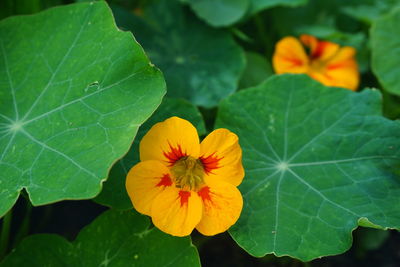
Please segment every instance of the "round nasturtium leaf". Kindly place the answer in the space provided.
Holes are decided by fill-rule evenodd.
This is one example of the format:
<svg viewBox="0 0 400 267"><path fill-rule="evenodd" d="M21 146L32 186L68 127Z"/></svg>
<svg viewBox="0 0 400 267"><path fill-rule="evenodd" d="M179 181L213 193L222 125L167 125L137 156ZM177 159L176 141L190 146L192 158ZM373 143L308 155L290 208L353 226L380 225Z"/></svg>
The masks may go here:
<svg viewBox="0 0 400 267"><path fill-rule="evenodd" d="M97 218L88 226L81 231L75 241L71 243L58 235L44 234L32 235L25 239L0 263L0 267L13 266L30 266L34 267L51 266L72 266L80 267L103 266L147 266L151 267L168 266L201 266L197 250L192 244L189 237L179 238L168 235L155 228L150 228L150 219L131 211L120 212L111 210L104 213Z"/></svg>
<svg viewBox="0 0 400 267"><path fill-rule="evenodd" d="M306 261L323 256L341 253L351 246L352 238L351 233L359 224L381 228L400 228L400 178L396 173L400 166L400 122L389 120L381 116L381 96L378 90L367 89L359 93L343 89L325 87L306 76L298 75L280 75L272 77L257 87L243 90L225 100L221 103L216 125L227 128L238 134L243 151L243 161L246 174L243 182L239 188L243 195L245 204L240 219L229 231L237 243L252 255L257 256L273 253L279 256L286 255Z"/></svg>
<svg viewBox="0 0 400 267"><path fill-rule="evenodd" d="M371 39L372 61L372 69L383 87L383 89L393 94L400 95L400 82L399 84L400 71L399 67L400 63L400 32L399 28L400 22L400 9L397 9L396 11L375 21L372 25L370 33Z"/></svg>
<svg viewBox="0 0 400 267"><path fill-rule="evenodd" d="M251 0L185 0L186 3L187 1L193 10L199 17L203 19L209 24L216 27L227 26L232 24L238 21L246 14L250 1Z"/></svg>
<svg viewBox="0 0 400 267"><path fill-rule="evenodd" d="M162 103L153 115L140 127L136 137L130 150L124 157L114 164L110 171L108 179L103 185L103 191L93 200L96 202L103 205L118 209L132 209L133 207L130 199L127 193L125 185L127 173L132 167L140 161L139 156L139 144L144 135L148 132L153 125L173 116L177 116L191 122L197 129L200 136L205 134L206 131L203 119L199 111L195 106L183 99L164 98Z"/></svg>
<svg viewBox="0 0 400 267"><path fill-rule="evenodd" d="M245 65L245 58L244 53L240 46L235 43L229 32L212 28L198 19L176 0L162 0L145 7L140 18L120 8L113 8L117 23L122 29L131 30L137 39L144 48L151 59L161 70L165 76L168 89L167 96L184 98L197 105L209 108L217 105L221 99L225 98L231 94L237 89L239 80Z"/></svg>
<svg viewBox="0 0 400 267"><path fill-rule="evenodd" d="M105 2L100 1L53 8L35 15L13 17L0 21L0 204L0 216L4 215L17 199L20 191L25 188L33 204L40 205L64 199L75 199L92 198L98 193L111 165L129 149L138 128L158 106L165 91L165 83L159 70L152 66L139 44L135 42L131 33L119 31L116 27L111 12Z"/></svg>

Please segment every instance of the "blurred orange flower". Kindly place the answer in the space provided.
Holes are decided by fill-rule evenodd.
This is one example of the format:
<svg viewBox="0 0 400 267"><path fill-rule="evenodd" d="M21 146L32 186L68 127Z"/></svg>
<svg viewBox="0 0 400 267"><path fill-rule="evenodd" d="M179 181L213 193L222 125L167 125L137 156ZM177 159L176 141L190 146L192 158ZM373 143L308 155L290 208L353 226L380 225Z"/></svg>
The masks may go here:
<svg viewBox="0 0 400 267"><path fill-rule="evenodd" d="M333 86L346 88L352 90L356 90L359 83L359 75L358 66L355 59L356 49L347 46L341 47L335 43L319 40L313 36L307 35L301 35L299 40L291 36L283 38L277 43L273 57L273 66L277 74L288 73L304 73L316 80L327 86Z"/></svg>
<svg viewBox="0 0 400 267"><path fill-rule="evenodd" d="M155 124L142 139L140 145L140 163L136 164L128 173L126 183L126 188L135 209L141 213L151 216L155 226L166 233L177 236L185 236L190 234L195 227L203 235L214 235L225 231L236 222L240 215L243 204L241 193L237 188L244 176L244 170L242 166L242 152L238 142L238 136L226 129L219 129L212 131L200 144L197 131L191 123L178 117L171 117L165 121Z"/></svg>

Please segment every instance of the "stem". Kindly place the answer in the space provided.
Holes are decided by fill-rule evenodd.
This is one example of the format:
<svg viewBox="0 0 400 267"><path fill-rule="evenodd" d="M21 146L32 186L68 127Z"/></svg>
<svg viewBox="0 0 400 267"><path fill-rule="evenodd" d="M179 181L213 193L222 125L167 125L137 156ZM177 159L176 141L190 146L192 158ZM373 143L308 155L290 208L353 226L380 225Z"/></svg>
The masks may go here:
<svg viewBox="0 0 400 267"><path fill-rule="evenodd" d="M12 210L10 210L5 216L3 219L2 230L1 229L0 242L0 259L1 259L6 255L8 247L10 232L11 223L12 217Z"/></svg>
<svg viewBox="0 0 400 267"><path fill-rule="evenodd" d="M267 50L269 45L269 40L267 36L268 36L264 23L263 19L261 18L259 14L258 14L254 16L253 20L257 29L258 33L258 35L264 46L264 49Z"/></svg>
<svg viewBox="0 0 400 267"><path fill-rule="evenodd" d="M20 226L13 242L13 246L11 247L15 247L19 244L18 243L22 241L22 239L28 235L30 229L30 225L32 209L32 205L28 199L25 199L26 205L26 209L23 221L22 222L21 226Z"/></svg>

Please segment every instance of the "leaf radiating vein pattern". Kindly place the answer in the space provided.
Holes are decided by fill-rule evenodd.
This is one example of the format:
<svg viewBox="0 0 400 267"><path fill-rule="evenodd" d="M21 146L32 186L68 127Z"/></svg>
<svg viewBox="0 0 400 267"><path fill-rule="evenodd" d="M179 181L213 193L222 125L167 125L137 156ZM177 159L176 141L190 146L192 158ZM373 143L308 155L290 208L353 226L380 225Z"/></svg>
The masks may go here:
<svg viewBox="0 0 400 267"><path fill-rule="evenodd" d="M79 199L93 197L98 193L111 165L127 151L138 128L158 106L165 91L165 83L161 73L151 65L139 44L135 42L131 33L119 31L116 27L110 10L104 2L97 2L71 5L50 9L37 15L13 17L3 20L0 24L0 174L0 217L15 203L21 189L26 188L32 202L36 205L44 204L64 199Z"/></svg>
<svg viewBox="0 0 400 267"><path fill-rule="evenodd" d="M359 93L343 89L325 87L305 76L295 75L280 75L271 78L257 87L244 90L230 97L222 103L217 120L217 127L227 127L238 134L243 150L243 156L246 176L240 188L244 195L245 205L239 222L229 231L235 240L252 255L262 256L268 253L279 255L288 255L304 260L310 260L317 257L341 253L351 246L351 231L356 228L360 220L380 228L400 228L400 180L395 171L400 165L400 125L398 121L391 121L381 116L381 96L377 90L367 89Z"/></svg>

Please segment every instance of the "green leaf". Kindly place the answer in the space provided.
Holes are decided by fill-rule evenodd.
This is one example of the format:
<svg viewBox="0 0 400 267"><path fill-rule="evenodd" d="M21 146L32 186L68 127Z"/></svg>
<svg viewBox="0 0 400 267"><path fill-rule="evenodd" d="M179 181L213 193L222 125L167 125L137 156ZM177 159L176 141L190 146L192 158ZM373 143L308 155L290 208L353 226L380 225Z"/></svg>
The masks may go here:
<svg viewBox="0 0 400 267"><path fill-rule="evenodd" d="M295 7L304 5L308 3L308 0L250 0L251 4L250 13L253 14L268 8L271 8L276 6L280 6Z"/></svg>
<svg viewBox="0 0 400 267"><path fill-rule="evenodd" d="M274 72L270 63L266 58L266 56L261 56L260 54L252 52L246 52L246 60L247 64L244 72L239 83L239 88L245 88L254 86L265 80L265 79L274 74Z"/></svg>
<svg viewBox="0 0 400 267"><path fill-rule="evenodd" d="M243 151L243 160L246 176L240 187L245 203L240 219L230 231L237 243L253 256L261 256L270 253L280 256L287 255L306 261L323 256L341 253L351 246L352 239L351 232L357 227L359 219L364 218L373 224L385 228L398 228L400 224L400 178L392 172L400 166L400 141L398 137L400 130L400 122L387 120L381 116L381 96L378 90L367 89L359 93L344 89L325 87L304 75L279 75L272 77L257 87L241 91L222 102L217 119L217 127L225 127L238 134Z"/></svg>
<svg viewBox="0 0 400 267"><path fill-rule="evenodd" d="M341 9L345 14L368 24L371 24L377 19L381 16L400 6L399 0L371 0L367 1L363 1L360 5L360 3L353 5L348 6L344 5Z"/></svg>
<svg viewBox="0 0 400 267"><path fill-rule="evenodd" d="M155 228L150 228L150 223L148 218L131 211L120 212L110 210L101 215L92 223L81 231L75 241L71 243L59 236L47 234L32 235L21 242L17 248L10 253L0 265L5 267L10 266L78 266L87 267L96 266L200 266L199 256L195 247L191 244L190 237L179 238L168 235Z"/></svg>
<svg viewBox="0 0 400 267"><path fill-rule="evenodd" d="M132 167L139 162L139 143L143 137L150 129L153 125L166 119L173 116L177 116L185 119L191 122L197 129L199 135L204 135L206 132L203 119L197 108L185 100L180 99L164 98L163 102L157 110L148 121L141 126L138 132L137 137L127 155L116 163L111 170L107 182L104 183L102 192L93 200L98 203L107 206L119 209L132 209L132 204L127 194L125 186L126 176L131 167Z"/></svg>
<svg viewBox="0 0 400 267"><path fill-rule="evenodd" d="M173 97L182 97L197 105L208 107L216 106L220 100L233 93L237 88L239 79L245 65L245 59L243 50L234 41L228 32L211 28L189 14L177 0L161 0L143 10L143 18L136 17L124 10L117 8L113 9L117 23L121 28L131 30L142 45L152 60L164 73L167 83L168 90L167 95Z"/></svg>
<svg viewBox="0 0 400 267"><path fill-rule="evenodd" d="M400 100L400 96L396 96L388 93L386 91L382 91L383 97L383 105L384 103L383 112L384 116L389 118L392 119L399 119L400 117L400 104L399 106Z"/></svg>
<svg viewBox="0 0 400 267"><path fill-rule="evenodd" d="M217 27L230 25L240 20L246 13L250 0L186 0L197 15L211 25Z"/></svg>
<svg viewBox="0 0 400 267"><path fill-rule="evenodd" d="M307 4L296 8L289 8L279 7L268 13L274 26L273 30L278 32L278 36L294 35L292 33L302 34L304 33L301 28L308 27L322 28L326 27L335 29L337 31L347 30L353 33L360 30L356 26L360 26L357 21L350 20L346 17L340 15L343 5L348 3L359 2L359 0L346 0L346 2L340 1L331 1L309 0ZM338 28L338 26L344 24L342 27Z"/></svg>
<svg viewBox="0 0 400 267"><path fill-rule="evenodd" d="M309 0L180 0L189 4L195 13L209 24L215 27L228 26L240 21L245 15L252 15L266 9L278 6L296 7L307 4Z"/></svg>
<svg viewBox="0 0 400 267"><path fill-rule="evenodd" d="M385 16L378 20L376 20L371 29L370 34L371 38L372 60L372 69L381 84L385 90L396 95L400 95L400 71L399 67L400 61L400 36L399 32L400 16L400 9L397 9L396 11L387 16Z"/></svg>
<svg viewBox="0 0 400 267"><path fill-rule="evenodd" d="M99 193L102 181L106 178L110 167L116 160L126 153L138 128L158 106L165 91L165 84L161 73L150 64L141 47L135 42L130 33L119 31L115 26L112 15L104 1L71 5L50 9L37 15L8 18L0 22L0 142L0 217L15 203L21 189L26 189L33 204L40 205L66 199L78 199L91 198Z"/></svg>

